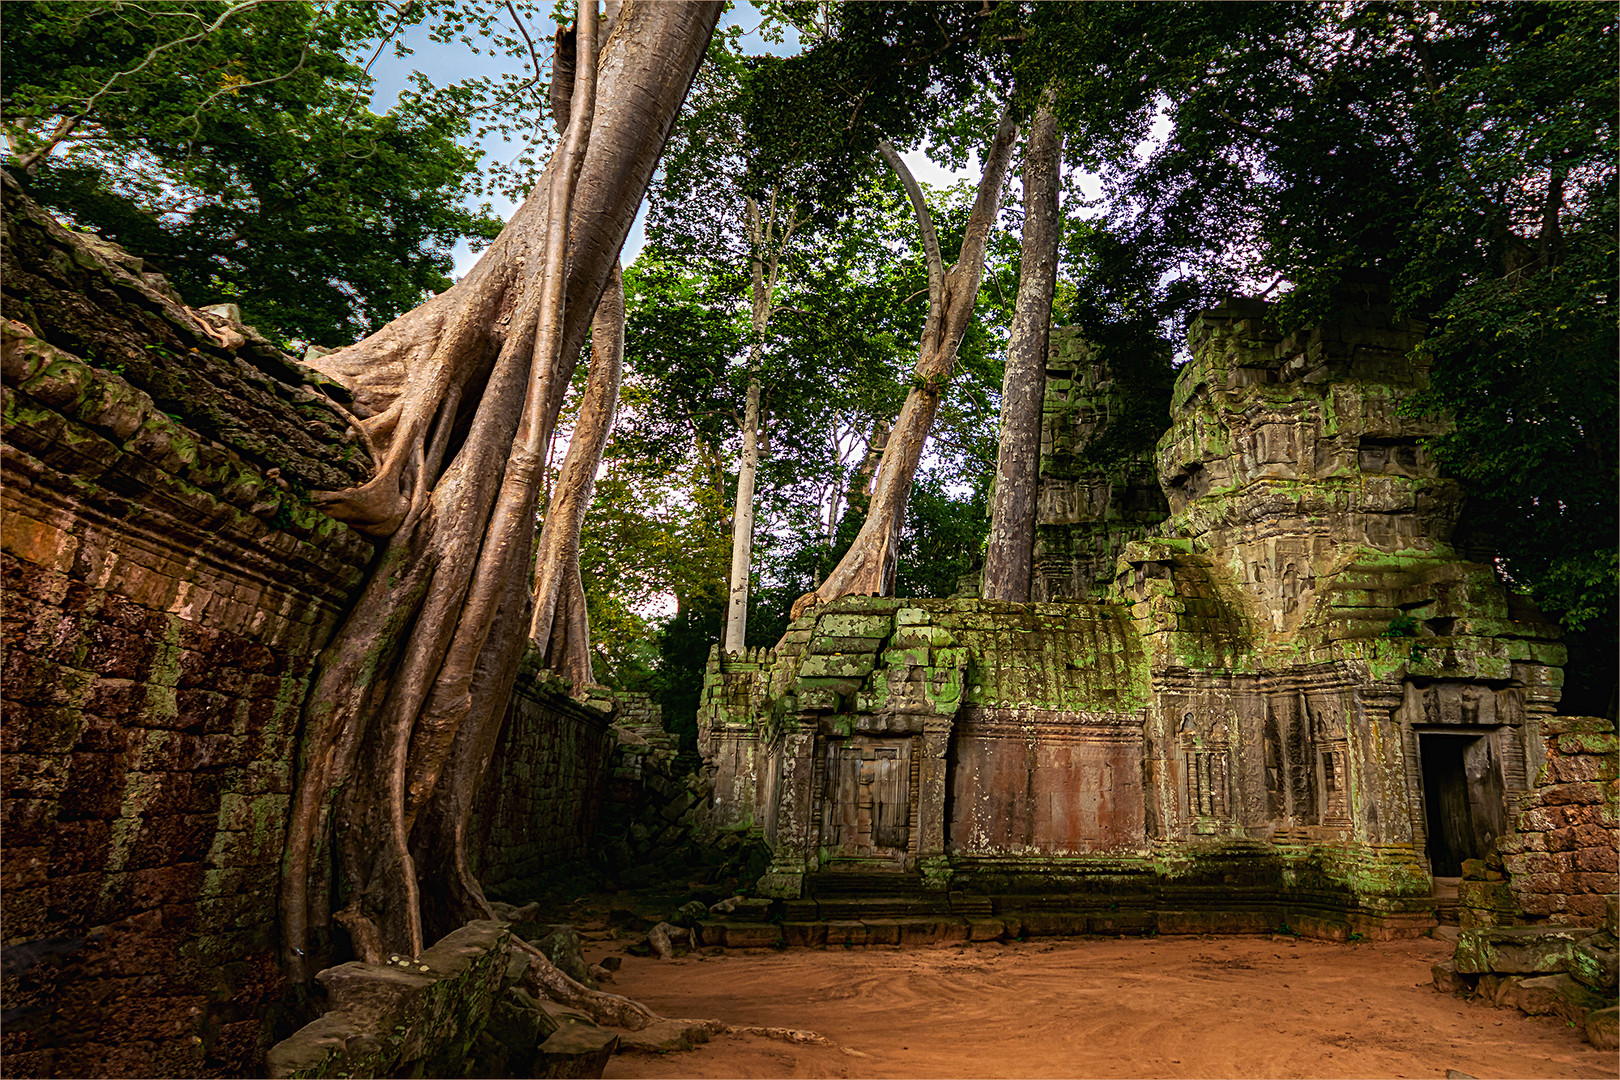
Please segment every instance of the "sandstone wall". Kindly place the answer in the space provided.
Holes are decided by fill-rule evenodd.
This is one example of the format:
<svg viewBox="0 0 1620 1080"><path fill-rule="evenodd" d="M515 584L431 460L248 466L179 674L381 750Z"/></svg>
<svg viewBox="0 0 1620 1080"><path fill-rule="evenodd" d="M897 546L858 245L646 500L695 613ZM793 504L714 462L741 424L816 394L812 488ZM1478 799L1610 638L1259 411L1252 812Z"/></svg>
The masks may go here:
<svg viewBox="0 0 1620 1080"><path fill-rule="evenodd" d="M371 542L313 510L302 492L310 486L351 482L369 468L336 410L309 387L285 381L226 345L127 256L89 247L20 200L6 180L3 485L0 489L0 571L4 609L3 823L4 1051L8 1075L248 1075L256 1071L286 990L275 955L276 889L300 714L313 661L351 601L373 552Z"/></svg>
<svg viewBox="0 0 1620 1080"><path fill-rule="evenodd" d="M1459 913L1465 928L1528 922L1588 927L1603 925L1607 905L1620 890L1617 857L1620 841L1615 724L1602 718L1558 717L1543 719L1540 730L1546 746L1546 761L1532 789L1520 798L1518 817L1487 858L1464 864L1465 878L1458 886Z"/></svg>
<svg viewBox="0 0 1620 1080"><path fill-rule="evenodd" d="M527 660L499 735L491 772L480 794L474 822L480 878L492 896L518 895L549 868L585 856L596 831L615 739L610 710L600 702L571 699L566 682L544 677Z"/></svg>
<svg viewBox="0 0 1620 1080"><path fill-rule="evenodd" d="M1128 542L1150 535L1168 515L1167 503L1159 487L1153 459L1152 436L1132 439L1127 419L1130 395L1151 393L1150 385L1122 384L1116 371L1099 359L1075 328L1054 327L1051 331L1043 403L1032 600L1101 600L1113 581L1115 564Z"/></svg>

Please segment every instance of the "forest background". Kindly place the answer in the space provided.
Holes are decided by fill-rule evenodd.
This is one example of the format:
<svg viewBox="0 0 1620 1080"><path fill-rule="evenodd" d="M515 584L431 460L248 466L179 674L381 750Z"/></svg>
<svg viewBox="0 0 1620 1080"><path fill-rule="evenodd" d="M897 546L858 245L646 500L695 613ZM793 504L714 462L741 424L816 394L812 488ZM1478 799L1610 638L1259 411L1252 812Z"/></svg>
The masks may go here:
<svg viewBox="0 0 1620 1080"><path fill-rule="evenodd" d="M580 554L597 679L652 694L689 738L705 656L724 631L740 456L753 383L761 432L746 645L774 645L794 600L827 577L861 527L876 455L909 390L928 301L928 275L913 213L892 170L843 123L854 99L919 169L924 156L959 178L927 190L945 259L956 257L1001 102L1047 85L1067 141L1055 322L1078 325L1131 386L1133 411L1101 454L1141 452L1162 432L1185 318L1231 293L1268 294L1291 324L1310 321L1342 282L1388 283L1402 312L1429 321L1434 390L1418 407L1449 411L1458 426L1432 448L1469 491L1459 546L1496 555L1497 571L1563 621L1571 651L1566 709L1614 715L1616 679L1616 225L1615 8L1590 4L779 4L737 8L722 20L646 201L642 248L626 269L625 371L618 417L597 481ZM533 3L95 3L7 3L0 43L9 169L54 212L149 259L192 305L239 303L244 320L291 349L342 347L450 285L458 244L488 242L502 226L495 212L532 185L558 137L548 120L551 28L568 15ZM982 565L1023 224L1016 157L966 334L907 507L894 590L900 596L949 596ZM580 365L549 465L559 468L587 371ZM378 75L409 73L397 100L373 108ZM754 261L772 268L763 325L752 288ZM464 55L462 69L414 62L407 42L436 57Z"/></svg>

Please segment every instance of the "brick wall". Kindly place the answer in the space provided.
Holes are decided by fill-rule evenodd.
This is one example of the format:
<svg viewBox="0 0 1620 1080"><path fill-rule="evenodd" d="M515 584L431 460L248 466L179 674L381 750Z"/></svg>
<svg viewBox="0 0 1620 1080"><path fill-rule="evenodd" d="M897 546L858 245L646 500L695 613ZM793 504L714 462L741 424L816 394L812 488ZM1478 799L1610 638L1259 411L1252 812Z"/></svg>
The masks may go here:
<svg viewBox="0 0 1620 1080"><path fill-rule="evenodd" d="M584 857L597 825L613 740L609 703L571 699L567 683L536 672L532 656L526 658L476 810L473 835L478 838L478 873L492 897L517 896L551 867Z"/></svg>
<svg viewBox="0 0 1620 1080"><path fill-rule="evenodd" d="M5 1072L13 1076L254 1075L288 990L277 964L275 898L300 716L312 664L354 596L373 552L373 543L315 511L300 490L361 477L369 467L339 413L308 387L282 381L221 344L130 257L91 249L19 200L6 180L3 347L3 484L0 488L0 580L4 631L0 787L4 850L0 864ZM295 367L265 353L261 362L296 379Z"/></svg>
<svg viewBox="0 0 1620 1080"><path fill-rule="evenodd" d="M1520 799L1515 829L1498 841L1490 858L1464 867L1467 879L1459 885L1459 906L1465 925L1483 926L1522 922L1594 927L1604 924L1607 900L1620 890L1617 857L1620 835L1617 824L1620 783L1617 779L1617 742L1614 722L1602 718L1560 717L1542 718L1539 729L1548 755L1532 789Z"/></svg>
<svg viewBox="0 0 1620 1080"><path fill-rule="evenodd" d="M259 1006L283 993L274 951L275 889L291 780L296 730L313 660L359 583L372 544L335 526L295 536L196 487L166 455L190 432L172 422L163 424L164 448L62 415L32 397L5 386L5 488L0 494L4 600L4 914L7 1071L14 1075L177 1075L248 1070L269 1035ZM84 368L88 381L116 379Z"/></svg>

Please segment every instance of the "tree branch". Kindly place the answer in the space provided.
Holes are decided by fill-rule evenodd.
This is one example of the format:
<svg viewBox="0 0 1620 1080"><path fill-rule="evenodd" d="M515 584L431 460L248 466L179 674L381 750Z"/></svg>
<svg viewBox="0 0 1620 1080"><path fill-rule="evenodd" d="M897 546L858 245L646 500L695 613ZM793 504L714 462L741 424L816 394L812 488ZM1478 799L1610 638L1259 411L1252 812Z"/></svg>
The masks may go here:
<svg viewBox="0 0 1620 1080"><path fill-rule="evenodd" d="M879 152L898 176L911 202L919 225L928 273L930 304L931 309L944 304L945 270L934 226L922 192L919 185L899 154L888 140L880 139L878 145Z"/></svg>
<svg viewBox="0 0 1620 1080"><path fill-rule="evenodd" d="M228 19L269 1L267 0L243 0L243 2L229 6L211 23L197 33L155 46L137 66L126 71L116 73L91 95L76 115L61 122L44 144L18 159L18 167L30 173L42 158L50 153L63 137L81 122L90 116L96 104L120 80L139 73L151 65L161 53L180 45L196 42L214 32Z"/></svg>

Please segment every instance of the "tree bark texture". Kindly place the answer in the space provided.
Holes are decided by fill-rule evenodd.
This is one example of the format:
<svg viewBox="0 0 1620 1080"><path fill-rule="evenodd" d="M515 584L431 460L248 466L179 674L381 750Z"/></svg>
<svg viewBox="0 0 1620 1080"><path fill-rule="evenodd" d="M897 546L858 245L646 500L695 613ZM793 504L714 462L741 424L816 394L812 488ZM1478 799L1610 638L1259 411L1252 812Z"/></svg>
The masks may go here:
<svg viewBox="0 0 1620 1080"><path fill-rule="evenodd" d="M421 951L425 916L437 931L489 910L464 858L465 819L489 759L524 642L540 450L547 444L588 324L717 19L719 4L624 3L604 49L595 51L584 11L578 29L589 78L576 80L569 134L534 191L478 265L455 287L356 345L321 359L321 368L353 390L380 467L371 482L326 496L333 514L389 539L361 598L325 654L306 709L300 765L283 865L283 934L290 973L302 981L315 970L310 932L334 918L345 926L362 958ZM318 881L324 840L336 832L342 911L329 917L334 901ZM601 115L591 116L592 87L600 89Z"/></svg>
<svg viewBox="0 0 1620 1080"><path fill-rule="evenodd" d="M885 141L880 151L902 181L916 213L929 272L929 310L921 338L912 388L893 427L879 465L867 516L851 548L819 588L796 601L791 612L794 619L818 604L846 595L885 595L892 590L905 509L916 470L961 341L971 319L977 297L990 230L999 211L1002 187L1018 131L1011 109L1004 112L985 164L958 259L946 272L931 219L921 190L897 152Z"/></svg>
<svg viewBox="0 0 1620 1080"><path fill-rule="evenodd" d="M594 683L590 657L589 625L579 564L581 530L594 490L597 472L613 426L622 372L625 307L622 274L616 265L593 320L591 364L578 418L544 521L536 557L533 615L530 626L530 641L541 651L546 668L571 680L576 688Z"/></svg>
<svg viewBox="0 0 1620 1080"><path fill-rule="evenodd" d="M1002 395L999 444L991 523L981 594L984 598L1028 602L1031 592L1042 413L1053 293L1060 236L1059 199L1062 135L1047 102L1043 100L1033 119L1025 148L1024 198L1025 206L1019 284L1010 334Z"/></svg>

